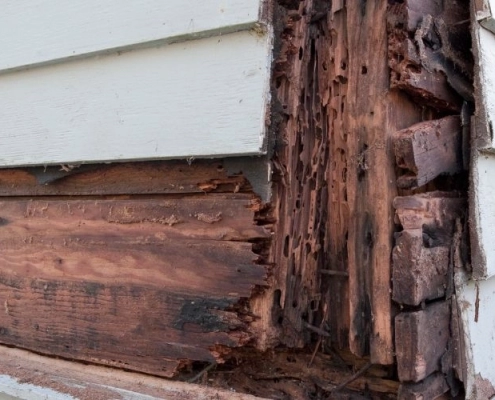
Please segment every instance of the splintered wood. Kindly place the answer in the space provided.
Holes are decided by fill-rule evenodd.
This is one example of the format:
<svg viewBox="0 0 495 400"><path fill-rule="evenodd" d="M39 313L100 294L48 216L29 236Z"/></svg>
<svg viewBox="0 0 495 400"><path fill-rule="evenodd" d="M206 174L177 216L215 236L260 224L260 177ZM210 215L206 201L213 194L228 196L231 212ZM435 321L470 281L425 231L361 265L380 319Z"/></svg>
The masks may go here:
<svg viewBox="0 0 495 400"><path fill-rule="evenodd" d="M442 174L448 174L452 175L463 171L462 135L461 116L449 116L442 119L422 122L400 131L395 135L394 142L395 155L398 167L409 171L397 179L397 187L406 189L420 187Z"/></svg>
<svg viewBox="0 0 495 400"><path fill-rule="evenodd" d="M407 0L399 2L389 2L388 25L389 65L391 69L390 88L405 93L422 107L421 121L406 126L393 135L394 158L396 163L398 195L393 202L396 213L396 227L403 230L396 233L392 259L392 297L401 310L395 318L395 348L399 379L402 383L399 393L401 399L433 399L445 394L453 399L460 391L463 377L459 370L462 350L459 341L461 336L452 314L454 299L454 266L459 267L467 245L462 239L465 235L466 188L464 170L469 149L466 142L469 129L470 102L473 98L472 76L473 62L470 50L469 2L463 0L448 2L436 0Z"/></svg>
<svg viewBox="0 0 495 400"><path fill-rule="evenodd" d="M266 271L259 256L253 252L253 242L268 240L268 231L253 220L259 205L251 193L228 193L194 194L205 182L230 183L235 178L228 178L218 162L210 169L208 179L190 172L202 170L184 163L169 164L169 179L159 173L167 168L165 164L135 166L126 178L127 185L141 181L148 182L148 192L174 191L194 186L187 196L122 197L118 198L88 197L59 198L49 197L34 199L5 198L1 201L0 258L0 302L5 310L0 315L0 343L32 350L40 353L81 360L170 377L177 373L177 369L196 361L217 363L233 348L247 344L256 337L250 326L253 319L247 303L240 300L251 296L255 287L265 285ZM27 194L41 190L46 194L89 194L97 181L101 183L95 193L113 193L121 191L126 166L101 169L99 178L95 171L68 176L54 186L48 185L41 189L26 178L18 183L18 189ZM0 171L0 180L4 186L17 171ZM126 186L129 194L137 186Z"/></svg>
<svg viewBox="0 0 495 400"><path fill-rule="evenodd" d="M389 72L387 56L387 3L331 2L331 6L324 2L290 2L283 18L281 50L275 65L274 76L279 114L275 119L282 136L275 149L275 164L278 182L276 200L278 218L274 247L274 258L287 267L276 271L279 287L274 288L274 303L279 310L275 313L283 343L293 346L302 346L318 335L333 345L349 347L359 356L371 355L372 363L393 364L394 358L392 317L390 287L391 255L394 229L392 201L397 194L391 138L395 132L422 120L422 110L401 94L389 92Z"/></svg>

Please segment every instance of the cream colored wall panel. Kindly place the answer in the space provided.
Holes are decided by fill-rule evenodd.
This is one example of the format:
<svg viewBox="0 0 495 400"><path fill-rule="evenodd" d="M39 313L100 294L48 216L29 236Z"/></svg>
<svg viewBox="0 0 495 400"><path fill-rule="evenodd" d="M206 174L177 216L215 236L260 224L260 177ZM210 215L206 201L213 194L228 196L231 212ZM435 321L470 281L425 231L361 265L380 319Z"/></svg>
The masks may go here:
<svg viewBox="0 0 495 400"><path fill-rule="evenodd" d="M72 57L78 57L97 52L116 50L155 41L176 41L199 36L209 36L220 33L224 34L252 27L260 18L260 0L80 0L0 0L0 47L2 55L0 59L0 71L44 63Z"/></svg>
<svg viewBox="0 0 495 400"><path fill-rule="evenodd" d="M270 36L246 31L221 36L77 60L0 75L0 166L9 166L78 163L125 160L200 157L264 153L265 118L269 89L271 50Z"/></svg>

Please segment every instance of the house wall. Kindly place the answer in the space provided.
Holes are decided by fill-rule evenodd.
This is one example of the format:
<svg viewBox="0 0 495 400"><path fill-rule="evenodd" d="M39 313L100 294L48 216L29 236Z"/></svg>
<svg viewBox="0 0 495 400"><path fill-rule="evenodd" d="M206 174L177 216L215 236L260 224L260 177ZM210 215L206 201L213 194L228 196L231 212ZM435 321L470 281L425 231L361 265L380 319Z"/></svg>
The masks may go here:
<svg viewBox="0 0 495 400"><path fill-rule="evenodd" d="M476 114L473 120L472 139L470 218L471 225L472 275L459 270L456 275L458 308L463 322L466 362L465 363L467 399L489 399L495 396L495 338L494 334L495 328L495 250L494 231L495 221L495 144L493 134L493 125L495 121L495 74L493 67L495 60L495 28L493 17L495 10L495 0L472 1L472 27L473 49L477 65L475 91Z"/></svg>

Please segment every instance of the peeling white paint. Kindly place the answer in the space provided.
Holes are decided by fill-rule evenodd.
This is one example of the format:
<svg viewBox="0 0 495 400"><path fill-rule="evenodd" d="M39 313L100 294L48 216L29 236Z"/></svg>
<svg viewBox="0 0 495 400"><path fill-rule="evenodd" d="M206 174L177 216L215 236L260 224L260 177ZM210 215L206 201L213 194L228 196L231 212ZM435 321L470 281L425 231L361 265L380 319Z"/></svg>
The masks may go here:
<svg viewBox="0 0 495 400"><path fill-rule="evenodd" d="M477 378L480 377L489 381L495 386L495 277L477 282L471 280L457 290L458 302L461 313L465 337L467 356L467 380L466 384L467 394L466 399L479 400L483 399L478 392L479 388L477 382Z"/></svg>
<svg viewBox="0 0 495 400"><path fill-rule="evenodd" d="M473 49L476 63L475 74L475 89L476 113L472 129L472 144L470 216L473 276L466 277L461 271L456 274L456 294L463 327L466 363L466 398L470 400L488 399L494 396L495 378L495 140L494 136L495 122L495 22L491 11L495 11L495 0L472 0L473 17L472 21Z"/></svg>

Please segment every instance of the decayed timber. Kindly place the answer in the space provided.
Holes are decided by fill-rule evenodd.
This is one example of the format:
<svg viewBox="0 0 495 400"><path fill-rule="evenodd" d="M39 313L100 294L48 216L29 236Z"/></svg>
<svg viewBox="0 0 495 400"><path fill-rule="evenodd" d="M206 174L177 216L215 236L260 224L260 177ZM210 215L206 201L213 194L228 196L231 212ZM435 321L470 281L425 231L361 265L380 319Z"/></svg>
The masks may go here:
<svg viewBox="0 0 495 400"><path fill-rule="evenodd" d="M437 192L431 192L427 194L399 197L394 200L398 219L403 226L404 230L396 235L396 242L393 251L393 267L392 271L393 283L393 300L400 304L417 305L426 300L436 299L445 296L448 289L452 290L451 282L453 271L451 249L452 238L456 219L462 216L462 211L465 204L464 199L456 197L455 193Z"/></svg>
<svg viewBox="0 0 495 400"><path fill-rule="evenodd" d="M419 383L405 383L400 386L398 397L402 400L434 400L448 391L449 387L443 373L435 373Z"/></svg>
<svg viewBox="0 0 495 400"><path fill-rule="evenodd" d="M398 315L395 320L395 330L398 373L401 382L419 382L434 372L440 370L440 365L441 359L446 350L450 334L450 304L447 302L439 302L427 306L426 309L414 312L403 312Z"/></svg>
<svg viewBox="0 0 495 400"><path fill-rule="evenodd" d="M393 133L421 120L421 111L401 94L389 91L389 71L387 63L386 19L387 9L385 2L376 3L368 2L362 7L356 2L348 3L349 66L347 102L348 116L346 125L349 163L347 174L347 195L349 202L350 225L348 242L351 320L350 341L351 349L357 354L366 354L369 350L373 363L392 364L394 349L392 333L392 316L390 292L390 257L394 232L392 202L396 194L395 177L391 139Z"/></svg>
<svg viewBox="0 0 495 400"><path fill-rule="evenodd" d="M449 3L449 6L444 8L443 3L438 1L408 0L390 6L388 18L389 30L389 64L392 71L391 78L391 87L405 91L412 96L421 104L438 110L450 112L460 112L463 100L472 100L472 58L464 49L469 47L469 33L468 29L469 13L468 2L461 1Z"/></svg>
<svg viewBox="0 0 495 400"><path fill-rule="evenodd" d="M189 164L183 160L179 161L103 164L83 165L73 168L63 165L52 167L37 167L21 169L0 169L0 196L61 196L90 195L122 195L145 194L177 194L223 192L245 192L251 189L246 179L242 175L228 176L223 160L206 161L202 160L195 161Z"/></svg>
<svg viewBox="0 0 495 400"><path fill-rule="evenodd" d="M347 65L347 35L346 14L338 2L333 2L331 11L329 5L310 1L284 3L287 8L278 7L276 19L282 21L279 56L275 64L274 79L279 115L273 120L278 124L280 140L275 149L275 180L277 184L274 202L278 219L272 253L276 263L281 266L276 270L278 287L274 287L275 320L280 331L274 333L288 346L302 346L310 342L316 331L325 334L328 340L340 347L347 347L349 327L348 283L346 278L347 260L346 236L348 229L348 209L346 195L346 137L343 127L346 109ZM337 271L337 275L320 274L321 270Z"/></svg>
<svg viewBox="0 0 495 400"><path fill-rule="evenodd" d="M350 346L355 353L361 356L371 353L372 362L387 364L393 363L393 351L390 282L390 258L394 231L392 201L396 194L393 152L390 142L393 133L422 120L424 113L405 96L388 90L389 72L387 62L386 3L376 4L369 2L362 7L355 3L333 2L331 9L319 3L303 2L285 13L280 55L275 66L274 77L280 115L278 121L282 137L275 150L275 167L278 174L277 213L279 218L273 251L277 261L288 267L278 271L278 282L284 283L274 291L274 304L280 308L275 314L280 326L282 341L289 345L303 345L319 332L332 343L342 347Z"/></svg>
<svg viewBox="0 0 495 400"><path fill-rule="evenodd" d="M217 389L205 386L156 378L136 373L126 372L94 365L87 365L45 357L22 350L0 346L0 395L3 400L5 395L26 400L48 399L53 400L92 400L121 399L144 400L174 399L181 400L255 400L260 398L227 390Z"/></svg>
<svg viewBox="0 0 495 400"><path fill-rule="evenodd" d="M460 116L450 116L441 119L419 123L398 132L394 139L394 147L396 160L399 167L408 171L408 173L399 177L396 182L399 188L413 188L422 186L441 174L454 174L463 170L462 142L462 130Z"/></svg>
<svg viewBox="0 0 495 400"><path fill-rule="evenodd" d="M0 248L2 269L0 275L0 300L5 312L0 315L0 342L49 354L127 368L157 375L172 376L179 365L195 360L214 362L220 360L222 351L214 348L219 346L234 347L247 343L252 337L246 324L253 318L236 313L234 309L239 299L249 297L255 285L264 285L265 271L264 266L255 264L256 256L249 241L267 237L264 228L254 225L251 195L211 195L176 199L168 198L97 200L5 200L1 202Z"/></svg>
<svg viewBox="0 0 495 400"><path fill-rule="evenodd" d="M459 193L453 192L447 192L435 191L417 195L398 197L394 199L393 206L396 210L397 217L404 230L408 230L423 229L423 225L436 227L446 232L453 232L455 220L455 216L459 214L467 202ZM445 239L451 240L451 235L445 235Z"/></svg>
<svg viewBox="0 0 495 400"><path fill-rule="evenodd" d="M453 272L449 269L450 249L446 243L440 243L442 247L438 246L431 248L425 247L422 231L415 232L407 231L400 232L396 239L396 245L393 250L393 271L392 275L393 289L393 300L400 304L418 305L423 301L439 298L445 295L449 281L449 272Z"/></svg>

